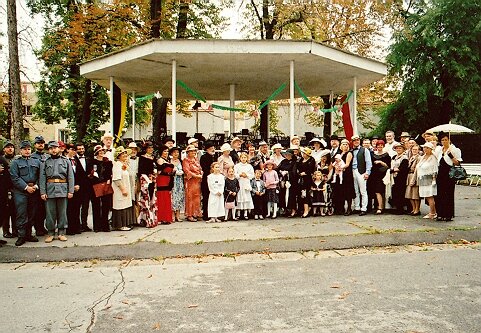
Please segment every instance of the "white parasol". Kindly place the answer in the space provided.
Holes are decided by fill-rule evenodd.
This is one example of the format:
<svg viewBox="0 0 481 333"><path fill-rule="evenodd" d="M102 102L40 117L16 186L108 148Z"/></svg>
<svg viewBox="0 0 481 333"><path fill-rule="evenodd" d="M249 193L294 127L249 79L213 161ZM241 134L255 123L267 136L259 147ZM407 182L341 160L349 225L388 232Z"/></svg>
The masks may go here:
<svg viewBox="0 0 481 333"><path fill-rule="evenodd" d="M474 131L464 126L450 123L446 124L444 124L436 126L426 131L429 132L446 132L451 134L452 133L470 133L474 132Z"/></svg>

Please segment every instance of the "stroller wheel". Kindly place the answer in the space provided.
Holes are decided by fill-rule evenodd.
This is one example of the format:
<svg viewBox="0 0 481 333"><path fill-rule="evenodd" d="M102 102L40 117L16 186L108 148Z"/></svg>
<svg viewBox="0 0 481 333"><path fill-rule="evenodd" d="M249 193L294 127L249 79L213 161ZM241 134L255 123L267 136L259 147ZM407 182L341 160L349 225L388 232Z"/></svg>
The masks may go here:
<svg viewBox="0 0 481 333"><path fill-rule="evenodd" d="M332 207L328 207L326 210L326 215L331 216L334 214L334 208Z"/></svg>

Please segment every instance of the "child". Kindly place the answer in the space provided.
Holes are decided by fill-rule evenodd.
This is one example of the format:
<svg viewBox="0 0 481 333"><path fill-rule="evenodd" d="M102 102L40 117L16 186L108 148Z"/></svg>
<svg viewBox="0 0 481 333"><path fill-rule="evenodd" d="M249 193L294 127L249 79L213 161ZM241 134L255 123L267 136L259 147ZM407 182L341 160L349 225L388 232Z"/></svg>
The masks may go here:
<svg viewBox="0 0 481 333"><path fill-rule="evenodd" d="M255 179L251 180L252 196L253 201L254 205L254 219L259 219L264 220L264 205L265 203L264 196L266 192L265 182L261 179L262 175L262 171L259 169L255 171Z"/></svg>
<svg viewBox="0 0 481 333"><path fill-rule="evenodd" d="M242 219L248 220L248 214L250 210L254 208L251 193L252 188L251 187L250 180L254 178L254 170L251 164L248 163L248 156L244 151L239 156L240 162L234 166L234 173L239 182L240 189L237 196L237 209L239 209L239 215ZM242 217L242 212L244 216Z"/></svg>
<svg viewBox="0 0 481 333"><path fill-rule="evenodd" d="M220 165L217 161L211 164L211 173L207 177L207 181L209 190L208 207L208 215L211 219L207 222L222 222L217 218L225 215L224 202L224 195L223 195L225 183L225 178L223 174L221 174Z"/></svg>
<svg viewBox="0 0 481 333"><path fill-rule="evenodd" d="M342 184L343 182L343 172L346 165L344 161L342 159L340 154L336 154L334 158L335 160L333 163L334 171L335 171L333 175L332 183L336 183L337 178L339 178L339 184Z"/></svg>
<svg viewBox="0 0 481 333"><path fill-rule="evenodd" d="M313 215L316 216L320 215L325 217L325 212L323 207L321 207L325 205L325 197L324 195L326 191L327 187L325 178L321 171L315 171L313 175L313 184L311 187L311 194L313 211Z"/></svg>
<svg viewBox="0 0 481 333"><path fill-rule="evenodd" d="M272 211L272 219L275 219L277 216L277 206L279 201L278 188L277 188L279 181L279 177L277 173L274 169L276 166L272 160L267 160L264 165L266 169L264 173L263 178L266 188L267 206L267 216L265 217L270 217Z"/></svg>
<svg viewBox="0 0 481 333"><path fill-rule="evenodd" d="M225 180L224 194L225 198L225 221L227 221L229 216L229 212L231 212L232 219L237 222L236 213L236 206L235 208L237 193L240 191L239 182L235 177L234 172L234 168L230 167L227 172L227 176Z"/></svg>

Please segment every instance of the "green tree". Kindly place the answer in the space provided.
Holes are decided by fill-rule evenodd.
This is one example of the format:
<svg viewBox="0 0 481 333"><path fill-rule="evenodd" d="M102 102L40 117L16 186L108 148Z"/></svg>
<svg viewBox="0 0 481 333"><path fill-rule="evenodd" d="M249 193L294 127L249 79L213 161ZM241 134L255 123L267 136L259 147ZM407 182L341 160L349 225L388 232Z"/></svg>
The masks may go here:
<svg viewBox="0 0 481 333"><path fill-rule="evenodd" d="M402 82L402 87L398 99L382 111L382 120L377 129L378 134L390 129L397 131L407 130L419 133L433 126L451 121L465 125L478 131L481 129L481 120L479 109L481 98L479 91L481 84L481 3L477 0L431 0L412 2L411 7L402 12L403 21L394 34L390 52L387 58L390 75Z"/></svg>

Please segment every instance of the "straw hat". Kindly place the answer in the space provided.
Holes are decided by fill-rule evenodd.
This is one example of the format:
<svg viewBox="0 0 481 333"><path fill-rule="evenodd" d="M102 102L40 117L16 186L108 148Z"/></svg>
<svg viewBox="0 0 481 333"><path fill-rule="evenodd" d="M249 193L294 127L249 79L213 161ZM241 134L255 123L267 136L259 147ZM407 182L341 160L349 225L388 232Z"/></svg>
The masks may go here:
<svg viewBox="0 0 481 333"><path fill-rule="evenodd" d="M220 147L221 152L230 151L232 151L232 148L230 144L228 143L224 143L221 147L221 149Z"/></svg>
<svg viewBox="0 0 481 333"><path fill-rule="evenodd" d="M125 153L130 154L130 149L126 149L122 146L120 146L116 148L114 154L114 159L117 160L119 156Z"/></svg>
<svg viewBox="0 0 481 333"><path fill-rule="evenodd" d="M430 142L428 142L420 146L424 148L425 147L430 149L433 150L435 149L434 145Z"/></svg>
<svg viewBox="0 0 481 333"><path fill-rule="evenodd" d="M193 151L197 151L197 148L196 147L192 145L188 145L186 148L186 152Z"/></svg>
<svg viewBox="0 0 481 333"><path fill-rule="evenodd" d="M392 149L395 150L396 150L397 147L403 147L401 148L405 149L404 145L400 144L402 143L397 142L393 145Z"/></svg>
<svg viewBox="0 0 481 333"><path fill-rule="evenodd" d="M311 156L312 151L311 150L310 148L306 147L302 147L301 146L300 151L303 153L309 156Z"/></svg>
<svg viewBox="0 0 481 333"><path fill-rule="evenodd" d="M106 150L100 145L96 145L94 148L94 156L96 156L101 150L104 151Z"/></svg>

